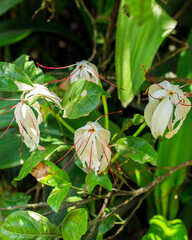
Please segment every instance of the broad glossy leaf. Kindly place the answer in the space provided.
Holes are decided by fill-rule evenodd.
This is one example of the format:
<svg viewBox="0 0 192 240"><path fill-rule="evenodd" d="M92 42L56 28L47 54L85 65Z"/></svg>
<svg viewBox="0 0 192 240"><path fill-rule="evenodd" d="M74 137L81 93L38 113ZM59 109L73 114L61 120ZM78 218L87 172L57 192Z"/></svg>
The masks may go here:
<svg viewBox="0 0 192 240"><path fill-rule="evenodd" d="M112 184L108 176L99 174L101 175L96 176L94 172L90 172L88 181L88 185L87 182L87 180L88 174L85 181L86 185L87 184L86 188L87 186L87 192L88 194L92 192L96 185L100 185L107 189L109 191L111 191L112 187Z"/></svg>
<svg viewBox="0 0 192 240"><path fill-rule="evenodd" d="M74 210L67 214L63 221L61 230L62 232L62 236L64 240L80 240L82 235L86 233L87 229L88 217L87 211L85 209L81 208L82 209L78 209Z"/></svg>
<svg viewBox="0 0 192 240"><path fill-rule="evenodd" d="M50 194L47 200L47 202L52 209L56 212L58 212L59 209L62 202L66 196L71 186L71 183L68 183L68 185L66 185L61 188L54 188Z"/></svg>
<svg viewBox="0 0 192 240"><path fill-rule="evenodd" d="M148 162L152 164L152 165L156 165L157 163L157 153L154 149L148 142L148 141L142 138L138 137L137 137L127 136L129 137L122 138L117 141L115 145L116 150L121 156L132 159L132 160L137 162L141 164Z"/></svg>
<svg viewBox="0 0 192 240"><path fill-rule="evenodd" d="M117 85L120 87L125 89L126 91L118 90L118 95L121 102L125 108L133 99L135 95L139 89L144 80L144 71L141 71L140 68L143 64L147 65L147 69L150 68L151 64L156 53L160 45L167 35L169 35L176 25L176 21L170 18L165 11L161 9L159 5L155 4L154 5L152 10L153 14L145 23L140 26L137 25L137 20L133 15L129 18L122 11L122 6L125 4L129 4L129 0L121 0L121 3L118 16L116 39L116 54L115 58L117 79Z"/></svg>
<svg viewBox="0 0 192 240"><path fill-rule="evenodd" d="M81 117L89 113L94 110L95 107L99 104L101 95L111 96L107 93L98 85L89 81L82 79L80 79L72 84L66 92L63 98L62 105L64 108L64 116L70 119L73 119Z"/></svg>
<svg viewBox="0 0 192 240"><path fill-rule="evenodd" d="M17 4L23 1L24 0L1 0L0 3L0 16L2 15L8 10Z"/></svg>
<svg viewBox="0 0 192 240"><path fill-rule="evenodd" d="M14 91L22 91L27 89L31 87L29 86L33 86L31 81L29 77L27 76L25 72L24 72L20 69L14 64L2 62L0 62L0 91L9 91L7 92Z"/></svg>
<svg viewBox="0 0 192 240"><path fill-rule="evenodd" d="M150 227L148 231L142 239L143 240L177 240L175 239L182 240L188 240L187 234L187 230L185 226L180 219L174 219L173 221L169 221L164 218L163 216L159 215L155 215L150 221Z"/></svg>
<svg viewBox="0 0 192 240"><path fill-rule="evenodd" d="M45 151L42 151L38 150L32 153L30 157L26 160L19 173L17 177L15 179L14 177L13 183L15 186L16 182L16 181L20 181L30 173L31 171L37 164L45 159L49 159L52 154L56 151L60 151L62 148L62 146L54 145L52 146L47 146Z"/></svg>
<svg viewBox="0 0 192 240"><path fill-rule="evenodd" d="M0 227L0 235L1 239L12 240L18 239L21 240L25 240L29 239L30 240L34 239L43 240L57 240L61 238L61 235L59 230L57 226L53 225L47 218L35 212L31 211L18 211L11 214L6 218L4 222Z"/></svg>

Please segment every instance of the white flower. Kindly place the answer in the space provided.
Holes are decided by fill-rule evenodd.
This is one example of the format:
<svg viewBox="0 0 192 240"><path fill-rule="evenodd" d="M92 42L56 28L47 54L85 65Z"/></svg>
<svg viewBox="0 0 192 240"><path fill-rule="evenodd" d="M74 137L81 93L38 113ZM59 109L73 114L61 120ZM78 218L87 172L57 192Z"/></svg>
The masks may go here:
<svg viewBox="0 0 192 240"><path fill-rule="evenodd" d="M77 154L82 163L84 168L86 168L86 163L90 169L94 170L96 175L104 171L108 165L111 159L111 152L108 146L109 140L110 142L110 137L111 135L109 131L101 127L99 123L97 122L88 122L84 127L80 128L75 131L74 140L76 148Z"/></svg>
<svg viewBox="0 0 192 240"><path fill-rule="evenodd" d="M191 102L184 96L183 92L178 85L171 85L168 81L164 81L159 84L154 84L150 87L148 92L149 98L149 102L145 108L144 115L146 122L150 128L153 136L156 138L163 135L168 126L169 132L164 135L168 138L170 138L177 133L186 117L186 116L189 111L191 107Z"/></svg>
<svg viewBox="0 0 192 240"><path fill-rule="evenodd" d="M79 79L85 79L94 83L98 84L98 80L99 80L97 67L93 64L87 61L84 60L80 62L75 63L76 67L72 72L70 75L70 80L71 84Z"/></svg>
<svg viewBox="0 0 192 240"><path fill-rule="evenodd" d="M32 151L36 149L37 148L41 150L45 149L39 145L40 137L39 125L42 121L42 116L40 112L40 107L38 102L33 103L31 106L31 107L22 102L22 103L17 105L14 112L17 124L18 124L20 132L24 138L25 142L28 147L30 147L30 151ZM37 113L37 118L31 108L32 107L34 108Z"/></svg>
<svg viewBox="0 0 192 240"><path fill-rule="evenodd" d="M27 90L27 94L25 91L23 95L25 95L24 97L26 101L28 101L27 100L31 102L35 101L39 97L45 98L48 101L50 101L54 103L61 109L63 109L60 102L61 99L53 92L49 91L49 89L43 85L39 84L33 84L33 88L32 86L29 92Z"/></svg>

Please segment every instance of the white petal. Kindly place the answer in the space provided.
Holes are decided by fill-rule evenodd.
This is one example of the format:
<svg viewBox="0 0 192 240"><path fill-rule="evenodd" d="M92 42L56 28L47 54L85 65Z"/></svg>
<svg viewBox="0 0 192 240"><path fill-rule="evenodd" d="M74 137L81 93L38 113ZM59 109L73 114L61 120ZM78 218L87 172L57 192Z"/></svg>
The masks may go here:
<svg viewBox="0 0 192 240"><path fill-rule="evenodd" d="M156 139L158 136L162 136L168 124L168 123L173 111L173 106L168 96L162 100L159 104L154 113L151 120L151 130L152 134Z"/></svg>
<svg viewBox="0 0 192 240"><path fill-rule="evenodd" d="M146 122L149 127L151 127L151 121L153 114L157 107L159 103L159 101L157 100L153 101L152 101L147 104L144 111L144 117Z"/></svg>

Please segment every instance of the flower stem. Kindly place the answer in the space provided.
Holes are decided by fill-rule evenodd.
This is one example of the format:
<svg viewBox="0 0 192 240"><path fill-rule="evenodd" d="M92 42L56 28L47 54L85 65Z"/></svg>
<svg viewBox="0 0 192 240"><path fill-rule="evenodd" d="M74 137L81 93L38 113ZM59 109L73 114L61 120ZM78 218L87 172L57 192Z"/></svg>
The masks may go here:
<svg viewBox="0 0 192 240"><path fill-rule="evenodd" d="M135 137L137 137L140 133L146 126L147 125L145 121L137 130L132 136Z"/></svg>
<svg viewBox="0 0 192 240"><path fill-rule="evenodd" d="M105 127L108 131L109 129L109 120L108 111L108 107L106 97L102 95L103 106L104 110L104 114L106 114L105 117Z"/></svg>

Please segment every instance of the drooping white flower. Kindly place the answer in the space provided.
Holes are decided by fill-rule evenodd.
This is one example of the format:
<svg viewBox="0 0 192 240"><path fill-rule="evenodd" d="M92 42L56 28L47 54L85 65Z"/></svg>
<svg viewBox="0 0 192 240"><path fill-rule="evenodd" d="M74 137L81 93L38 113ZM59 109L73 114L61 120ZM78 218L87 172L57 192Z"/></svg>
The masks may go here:
<svg viewBox="0 0 192 240"><path fill-rule="evenodd" d="M169 132L164 135L168 138L170 138L177 133L191 108L191 102L185 97L183 92L178 85L171 85L168 81L164 81L159 84L154 84L150 87L148 92L149 98L149 102L146 107L144 112L144 116L147 124L150 128L153 136L156 138L163 135L168 126Z"/></svg>
<svg viewBox="0 0 192 240"><path fill-rule="evenodd" d="M55 93L50 91L48 88L43 85L39 84L33 84L33 87L31 87L30 91L24 92L24 94L23 94L26 101L30 101L31 102L36 101L38 97L41 97L56 104L60 109L63 109L60 102L61 100Z"/></svg>
<svg viewBox="0 0 192 240"><path fill-rule="evenodd" d="M96 175L99 174L104 171L109 164L109 163L111 159L111 152L108 145L110 138L111 135L109 131L101 127L101 125L97 122L88 122L85 126L80 128L75 131L74 140L76 147L76 151L78 156L82 163L84 168L86 168L86 163L90 169L94 170Z"/></svg>
<svg viewBox="0 0 192 240"><path fill-rule="evenodd" d="M40 107L38 102L33 103L31 106L31 107L26 104L23 101L22 103L17 105L14 112L17 124L18 124L20 132L24 139L26 144L30 149L31 152L37 148L41 150L45 149L39 145L40 138L40 134L39 125L42 121L42 116L40 112ZM35 115L32 109L32 108L36 111L37 115L37 118Z"/></svg>
<svg viewBox="0 0 192 240"><path fill-rule="evenodd" d="M71 84L79 79L85 79L94 83L98 84L98 80L99 80L97 67L93 64L85 60L84 60L80 62L75 63L76 67L72 72L70 75L70 80Z"/></svg>

